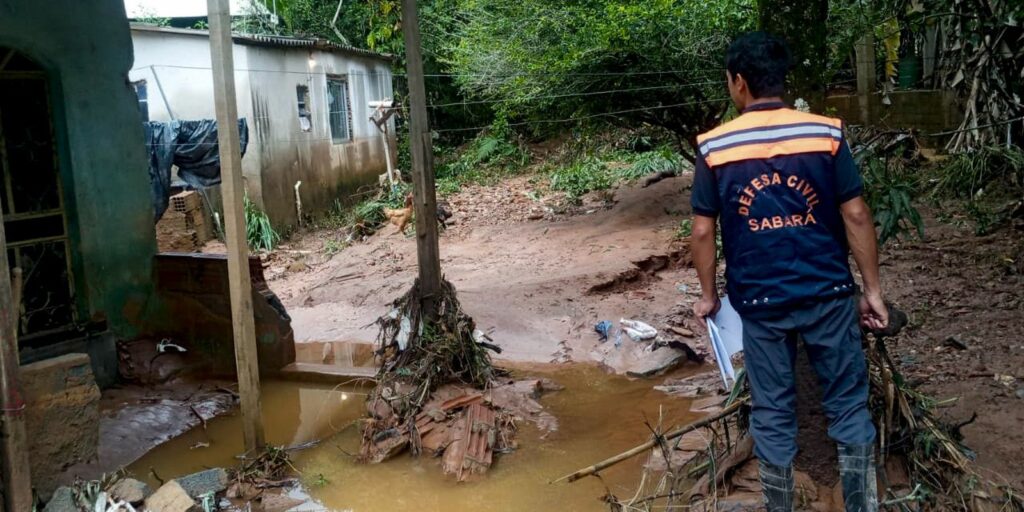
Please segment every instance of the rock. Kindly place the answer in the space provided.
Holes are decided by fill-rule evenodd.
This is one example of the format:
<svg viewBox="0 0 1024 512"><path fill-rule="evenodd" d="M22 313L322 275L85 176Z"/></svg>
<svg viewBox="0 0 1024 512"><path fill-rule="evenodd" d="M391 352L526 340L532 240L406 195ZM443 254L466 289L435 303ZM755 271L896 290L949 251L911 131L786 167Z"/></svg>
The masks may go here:
<svg viewBox="0 0 1024 512"><path fill-rule="evenodd" d="M958 336L950 336L943 342L943 346L953 348L957 350L966 350L968 347L966 343Z"/></svg>
<svg viewBox="0 0 1024 512"><path fill-rule="evenodd" d="M285 512L297 506L305 503L305 501L281 494L265 493L261 499L261 503L263 512Z"/></svg>
<svg viewBox="0 0 1024 512"><path fill-rule="evenodd" d="M78 512L78 508L75 502L72 490L67 487L59 487L54 492L50 500L46 505L42 512Z"/></svg>
<svg viewBox="0 0 1024 512"><path fill-rule="evenodd" d="M718 499L716 510L720 512L758 512L764 509L764 503L762 494L755 492L737 492Z"/></svg>
<svg viewBox="0 0 1024 512"><path fill-rule="evenodd" d="M676 396L682 398L695 398L699 396L704 396L716 393L723 389L721 379L717 372L707 372L680 379L668 379L661 385L653 388L671 396Z"/></svg>
<svg viewBox="0 0 1024 512"><path fill-rule="evenodd" d="M196 505L193 500L182 486L177 481L173 480L168 482L161 487L145 501L145 508L150 512L187 512Z"/></svg>
<svg viewBox="0 0 1024 512"><path fill-rule="evenodd" d="M196 498L209 493L217 493L223 491L227 488L229 480L227 472L222 468L214 468L175 479L175 480L185 491L191 498Z"/></svg>
<svg viewBox="0 0 1024 512"><path fill-rule="evenodd" d="M1017 389L1016 393L1016 397L1020 399L1024 399L1024 387L1020 387L1022 388Z"/></svg>
<svg viewBox="0 0 1024 512"><path fill-rule="evenodd" d="M631 377L637 377L644 378L658 375L674 368L688 359L687 354L685 351L669 347L662 347L646 355L626 371L627 375Z"/></svg>
<svg viewBox="0 0 1024 512"><path fill-rule="evenodd" d="M148 485L138 480L131 478L123 478L115 483L109 490L109 494L116 499L123 500L134 505L142 502L153 492Z"/></svg>

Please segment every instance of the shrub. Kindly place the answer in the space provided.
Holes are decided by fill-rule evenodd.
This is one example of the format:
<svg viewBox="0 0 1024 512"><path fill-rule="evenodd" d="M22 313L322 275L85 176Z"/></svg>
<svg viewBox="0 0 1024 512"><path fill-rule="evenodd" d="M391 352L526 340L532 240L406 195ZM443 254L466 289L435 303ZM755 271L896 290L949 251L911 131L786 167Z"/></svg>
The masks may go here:
<svg viewBox="0 0 1024 512"><path fill-rule="evenodd" d="M247 240L250 250L254 251L258 251L262 250L269 251L273 249L281 239L280 235L275 230L266 214L253 203L246 194L243 199L247 236Z"/></svg>
<svg viewBox="0 0 1024 512"><path fill-rule="evenodd" d="M610 189L614 184L612 173L606 163L594 157L586 157L566 167L558 168L551 174L550 181L552 190L565 192L569 200L577 200L585 194L592 191Z"/></svg>

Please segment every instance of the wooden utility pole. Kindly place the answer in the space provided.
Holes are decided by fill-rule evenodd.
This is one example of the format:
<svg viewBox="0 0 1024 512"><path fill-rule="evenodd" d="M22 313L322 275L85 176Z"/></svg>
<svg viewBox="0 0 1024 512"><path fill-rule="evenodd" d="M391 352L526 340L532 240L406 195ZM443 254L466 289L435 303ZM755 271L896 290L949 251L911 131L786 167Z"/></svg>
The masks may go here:
<svg viewBox="0 0 1024 512"><path fill-rule="evenodd" d="M19 371L19 359L17 323L20 300L16 299L11 284L2 214L0 212L0 344L0 403L2 414L0 466L3 482L3 509L9 512L32 510L33 505L27 437L24 413L25 405L18 379Z"/></svg>
<svg viewBox="0 0 1024 512"><path fill-rule="evenodd" d="M441 276L438 237L437 210L431 135L428 120L417 9L415 0L402 0L402 24L405 46L410 108L410 145L411 149L419 274L419 282L423 311L427 319L437 318L437 301L441 288Z"/></svg>
<svg viewBox="0 0 1024 512"><path fill-rule="evenodd" d="M244 187L241 171L241 159L232 48L231 23L228 0L207 0L216 115L218 128L218 140L222 180L221 189L223 197L233 335L242 418L244 443L247 451L252 452L262 448L265 442L261 413L259 370L253 311L247 240L243 201Z"/></svg>

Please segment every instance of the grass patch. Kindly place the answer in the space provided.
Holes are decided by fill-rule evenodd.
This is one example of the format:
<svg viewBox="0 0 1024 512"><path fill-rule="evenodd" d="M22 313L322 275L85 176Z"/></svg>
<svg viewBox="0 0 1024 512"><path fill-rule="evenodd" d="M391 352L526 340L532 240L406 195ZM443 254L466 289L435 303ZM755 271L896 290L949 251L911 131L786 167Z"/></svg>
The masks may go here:
<svg viewBox="0 0 1024 512"><path fill-rule="evenodd" d="M628 180L635 180L655 174L669 173L677 175L682 171L685 161L681 155L667 146L663 146L654 150L637 153L627 153L627 160L630 165L622 169L619 173L622 178Z"/></svg>
<svg viewBox="0 0 1024 512"><path fill-rule="evenodd" d="M946 165L940 167L931 193L938 197L948 197L974 199L986 193L986 188L1011 187L1019 190L1024 184L1024 150L1016 146L987 146L974 151L969 151L952 156Z"/></svg>
<svg viewBox="0 0 1024 512"><path fill-rule="evenodd" d="M607 190L623 182L631 182L655 174L667 172L677 174L682 171L685 161L682 156L667 146L638 153L625 150L605 151L579 157L566 165L548 169L551 190L565 192L568 200L578 202L582 196L590 192Z"/></svg>
<svg viewBox="0 0 1024 512"><path fill-rule="evenodd" d="M1020 199L1024 183L1024 149L1014 146L993 145L954 155L945 164L935 168L932 179L931 196L936 199L949 198L963 201L962 209L974 224L974 230L977 235L984 235L993 232L1009 220L1013 208Z"/></svg>
<svg viewBox="0 0 1024 512"><path fill-rule="evenodd" d="M595 157L587 157L573 163L568 166L555 169L550 176L550 185L552 190L565 192L568 199L572 201L577 201L585 194L594 191L610 189L617 181L607 162L601 160Z"/></svg>
<svg viewBox="0 0 1024 512"><path fill-rule="evenodd" d="M267 215L252 202L246 193L243 199L248 244L251 251L269 251L273 250L281 239L280 235L273 227Z"/></svg>

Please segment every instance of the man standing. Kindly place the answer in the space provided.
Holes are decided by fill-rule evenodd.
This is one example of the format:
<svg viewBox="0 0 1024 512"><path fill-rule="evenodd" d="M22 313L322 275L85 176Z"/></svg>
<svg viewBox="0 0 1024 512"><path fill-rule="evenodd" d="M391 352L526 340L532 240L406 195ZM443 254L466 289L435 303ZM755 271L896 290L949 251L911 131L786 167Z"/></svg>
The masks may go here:
<svg viewBox="0 0 1024 512"><path fill-rule="evenodd" d="M797 450L794 371L797 335L802 337L823 391L823 407L830 421L829 434L839 445L839 461L846 511L877 511L873 455L875 431L867 406L868 380L858 321L870 329L885 328L888 320L880 286L876 236L871 212L862 198L862 183L838 120L787 109L781 98L790 58L784 41L757 31L743 35L729 46L726 62L728 89L741 116L697 138L699 147L692 194L693 212L692 251L703 294L693 308L698 318L714 314L720 305L716 289L716 222L720 217L729 299L743 320L744 361L753 399L751 427L768 512L790 512L793 508L793 460ZM851 250L863 277L863 294L858 305L853 298L856 287L847 261Z"/></svg>

